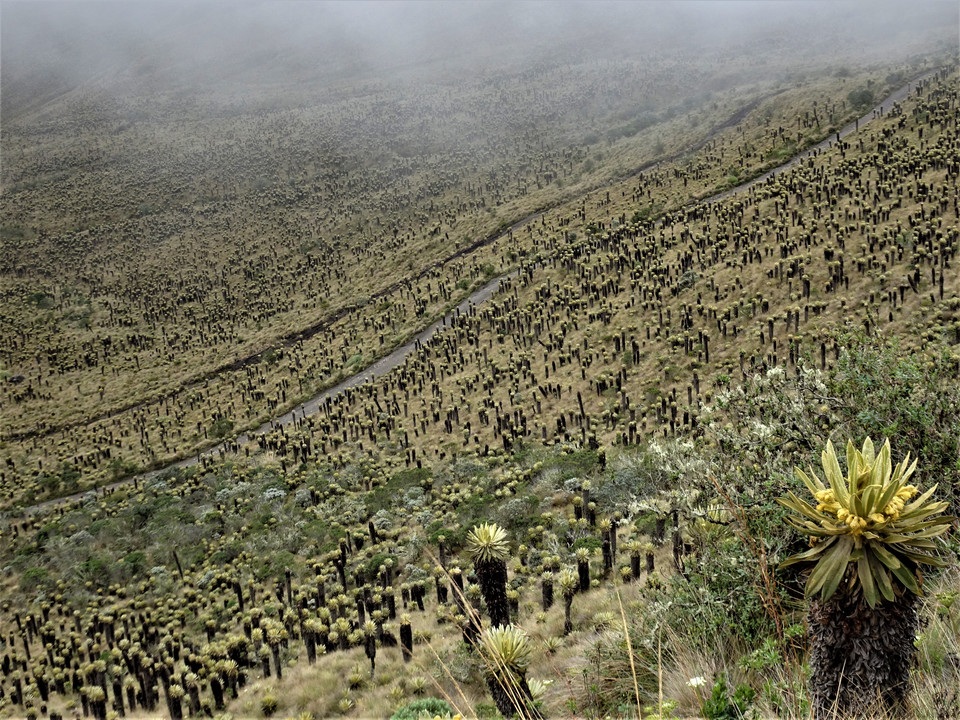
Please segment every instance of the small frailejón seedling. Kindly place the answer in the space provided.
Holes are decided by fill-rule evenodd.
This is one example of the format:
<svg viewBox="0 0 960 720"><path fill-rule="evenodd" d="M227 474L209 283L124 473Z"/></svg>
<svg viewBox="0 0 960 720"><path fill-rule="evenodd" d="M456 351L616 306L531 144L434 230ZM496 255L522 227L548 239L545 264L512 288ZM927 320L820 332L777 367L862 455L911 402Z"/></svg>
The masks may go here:
<svg viewBox="0 0 960 720"><path fill-rule="evenodd" d="M811 549L788 558L782 566L805 562L816 563L806 581L806 596L812 600L808 613L808 631L811 642L811 698L816 718L847 717L869 712L879 703L892 716L898 712L907 693L917 627L916 598L922 594L920 564L943 566L934 538L946 532L954 518L941 515L948 503L929 501L937 486L922 493L908 482L918 465L907 457L894 468L891 464L889 440L877 454L869 437L859 452L850 441L847 446L847 477L842 474L833 445L829 441L821 459L827 482L826 486L811 470L810 477L797 468L796 473L818 501L815 507L791 493L777 501L796 515L786 517L789 524L810 536Z"/></svg>

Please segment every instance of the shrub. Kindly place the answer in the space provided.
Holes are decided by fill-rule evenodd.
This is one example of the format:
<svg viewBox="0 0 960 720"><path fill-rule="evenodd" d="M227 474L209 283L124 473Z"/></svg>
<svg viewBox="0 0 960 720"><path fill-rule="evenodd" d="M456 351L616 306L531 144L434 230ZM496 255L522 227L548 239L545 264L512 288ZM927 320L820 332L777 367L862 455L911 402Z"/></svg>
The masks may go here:
<svg viewBox="0 0 960 720"><path fill-rule="evenodd" d="M233 421L225 417L221 417L215 420L214 420L210 427L210 436L217 439L225 437L232 433L234 426Z"/></svg>
<svg viewBox="0 0 960 720"><path fill-rule="evenodd" d="M703 716L708 720L739 720L745 717L748 708L757 694L748 685L738 685L732 697L728 693L725 675L721 674L714 685L711 696L704 701L702 709Z"/></svg>
<svg viewBox="0 0 960 720"><path fill-rule="evenodd" d="M438 698L429 697L415 700L398 709L390 718L390 720L416 720L425 715L431 717L438 716L442 717L452 715L453 711L452 707L445 701Z"/></svg>
<svg viewBox="0 0 960 720"><path fill-rule="evenodd" d="M842 434L851 437L896 437L898 450L918 458L927 478L940 478L940 496L951 504L951 514L960 515L960 469L957 459L960 454L960 386L956 381L956 371L946 350L923 353L908 350L895 341L868 336L859 333L840 337L839 342L844 349L834 370L827 379L828 395L840 399L835 409L844 425Z"/></svg>
<svg viewBox="0 0 960 720"><path fill-rule="evenodd" d="M50 580L49 573L44 568L38 567L31 567L24 572L20 580L20 588L29 592L35 590L40 587L45 587L50 584Z"/></svg>
<svg viewBox="0 0 960 720"><path fill-rule="evenodd" d="M383 565L389 560L395 570L398 566L397 556L387 553L377 553L368 561L365 567L365 571L368 578L375 578L379 573L379 568Z"/></svg>
<svg viewBox="0 0 960 720"><path fill-rule="evenodd" d="M847 99L854 108L861 109L871 106L874 101L874 93L870 90L866 88L860 88L850 92Z"/></svg>

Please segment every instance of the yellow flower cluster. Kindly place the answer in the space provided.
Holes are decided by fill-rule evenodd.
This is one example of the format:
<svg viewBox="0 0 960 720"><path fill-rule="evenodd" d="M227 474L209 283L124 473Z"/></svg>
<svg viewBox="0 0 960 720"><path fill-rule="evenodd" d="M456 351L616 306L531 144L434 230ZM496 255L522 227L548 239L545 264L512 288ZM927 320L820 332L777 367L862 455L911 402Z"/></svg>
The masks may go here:
<svg viewBox="0 0 960 720"><path fill-rule="evenodd" d="M868 525L868 520L856 515L848 514L844 521L851 530L851 534L858 537Z"/></svg>
<svg viewBox="0 0 960 720"><path fill-rule="evenodd" d="M842 508L835 498L832 490L826 489L816 493L815 496L819 504L818 504L816 509L821 512L827 512L836 515Z"/></svg>
<svg viewBox="0 0 960 720"><path fill-rule="evenodd" d="M882 511L883 515L890 519L896 519L899 515L906 503L910 501L918 492L917 488L912 485L906 485L898 491L894 497L886 506Z"/></svg>
<svg viewBox="0 0 960 720"><path fill-rule="evenodd" d="M816 493L815 496L818 502L817 510L834 515L840 523L847 525L853 535L860 535L868 522L867 520L851 513L837 501L832 490L826 489ZM827 526L826 520L822 523Z"/></svg>
<svg viewBox="0 0 960 720"><path fill-rule="evenodd" d="M792 556L782 563L783 567L798 563L816 562L805 588L807 597L818 595L827 602L836 592L859 586L868 605L873 608L883 601L896 602L902 590L920 596L922 577L916 565L948 566L948 562L938 557L934 538L947 532L954 518L941 515L950 505L946 501L926 502L937 486L924 493L907 483L918 464L907 455L896 467L891 461L889 440L878 452L868 437L861 452L847 442L847 475L843 474L833 445L829 440L821 458L828 485L812 472L808 475L798 468L796 474L816 500L812 504L791 493L777 502L795 514L786 517L788 524L809 536L811 549Z"/></svg>
<svg viewBox="0 0 960 720"><path fill-rule="evenodd" d="M910 501L918 492L917 488L911 484L900 489L896 494L880 512L872 512L865 518L852 513L837 501L831 489L825 489L815 493L815 497L818 502L817 511L831 514L835 516L838 522L849 526L852 535L859 536L871 524L881 524L898 518L906 503Z"/></svg>

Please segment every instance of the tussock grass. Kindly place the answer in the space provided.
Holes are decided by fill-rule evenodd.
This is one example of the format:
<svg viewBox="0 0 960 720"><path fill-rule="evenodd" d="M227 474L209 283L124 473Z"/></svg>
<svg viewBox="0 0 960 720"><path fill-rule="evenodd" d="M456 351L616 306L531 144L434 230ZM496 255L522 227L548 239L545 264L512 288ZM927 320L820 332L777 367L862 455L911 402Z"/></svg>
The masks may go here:
<svg viewBox="0 0 960 720"><path fill-rule="evenodd" d="M945 277L943 301L926 274L934 243L899 237L877 257L868 236L926 221L949 233L951 203L920 205L915 179L900 181L901 198L882 200L891 215L874 230L860 224L873 198L851 192L822 207L817 232L845 232L850 287L830 295L824 246L781 248L799 232L786 209L799 210L812 225L814 199L772 183L722 202L703 215L675 213L693 199L751 175L791 148L774 126L799 124L801 146L849 115L842 101L858 82L884 89L889 65L736 90L606 146L592 169L566 167L542 187L456 218L455 245L547 203L549 211L471 254L418 275L450 247L412 230L401 266L360 252L358 234L337 251L347 257L343 293L328 303L316 289L288 291L294 307L236 327L231 338L144 369L139 388L113 354L105 365L64 371L80 390L59 398L58 422L81 422L53 443L6 440L0 450L17 465L5 479L10 501L102 483L106 464L80 460L114 431L117 461L152 462L200 446L218 408L240 428L376 357L484 279L517 265L522 272L486 305L428 347L418 349L398 372L365 385L307 423L271 434L245 458L205 464L4 524L1 635L17 646L24 614L50 612L58 643L74 631L105 647L103 615L135 617L133 635L155 662L166 662L168 648L143 633L170 634L211 660L210 640L241 634L254 611L289 631L282 682L249 667L249 683L226 708L233 717L261 717L264 696L277 698L277 716L383 717L420 694L443 698L467 717L490 714L489 669L463 642L453 599L438 608L431 581L443 535L448 567L470 565L460 546L475 523L493 519L509 529L511 548L527 545L527 564L511 560L508 575L521 594L515 620L535 646L526 678L547 683L542 703L548 717L696 717L721 676L730 694L748 685L758 716L806 719L803 623L796 578L775 569L790 546L771 500L789 486L792 464L804 464L825 437L878 425L903 431L955 490L954 395L957 276ZM392 591L410 581L426 581L425 612L411 611L417 641L409 664L398 647L378 646L374 676L362 645L328 653L309 666L293 612L317 620L332 607L354 621L356 583L379 587L379 557L397 558ZM958 574L950 570L929 583L911 713L919 719L951 717L957 678ZM903 154L921 158L934 142L956 142L950 123L928 124L939 98L956 96L956 69L905 103L904 128L897 117L878 119L858 144L826 151L802 168L839 181L891 137ZM69 324L68 346L90 342L110 310L85 301L73 287L34 299L29 317ZM539 575L542 568L576 568L576 545L590 549L591 588L572 597L570 634L564 634L564 600L556 585L553 607L541 613ZM649 541L659 520L666 524L666 542L655 549L656 574L621 582L627 540ZM200 367L266 348L276 350L247 368L213 375L176 401L150 398L207 372ZM575 499L606 521L621 513L613 576L600 578L601 525L576 519ZM899 349L877 338L878 308L918 262L923 268L918 287L889 309L882 334L905 338ZM279 349L277 338L360 300L367 304L312 337ZM88 425L98 372L103 375L105 407L130 397L144 406ZM22 400L10 416L26 428L43 416L52 398ZM745 263L730 238L750 229L766 237L754 240L762 261ZM710 139L700 150L622 180L638 166ZM948 194L945 171L932 165L921 179L929 193ZM787 277L790 260L802 261L813 290L804 298L798 275ZM677 286L681 265L699 252L698 278ZM210 267L227 268L231 252L217 235ZM820 342L829 343L831 374L814 373ZM811 306L801 330L784 323L784 313ZM867 369L841 353L840 343L878 361ZM872 323L873 333L837 335L846 321ZM310 606L318 576L326 586L326 608ZM217 212L236 209L229 200L193 199ZM310 440L314 454L294 460L289 447ZM33 670L41 671L46 652L33 637ZM797 120L814 103L833 118ZM466 597L486 623L480 595L468 585ZM800 342L806 357L784 360L790 342ZM13 299L30 298L29 286L11 281ZM881 395L892 415L865 411ZM877 168L868 165L856 178L877 183ZM267 218L286 217L286 210L257 205ZM729 128L724 121L755 101L755 106ZM3 701L0 715L15 716L24 708ZM773 324L778 345L756 338ZM250 255L266 262L269 246L255 245ZM293 604L283 598L283 578L291 577ZM233 581L251 605L239 611ZM59 465L65 458L85 468L81 475ZM345 562L343 603L336 559ZM739 329L721 341L723 321ZM166 246L151 258L172 263ZM49 708L64 709L67 699L56 695ZM250 385L271 396L254 400ZM7 398L23 383L5 383ZM711 336L710 360L700 337Z"/></svg>
<svg viewBox="0 0 960 720"><path fill-rule="evenodd" d="M553 184L517 198L501 198L495 217L476 225L460 221L448 230L456 247L497 233L497 228L545 207L544 215L453 262L440 262L451 252L448 243L420 247L410 238L403 246L405 263L393 263L376 254L345 258L352 266L336 284L299 272L284 280L301 261L298 254L279 262L272 257L270 232L243 241L254 257L274 265L274 283L266 272L254 282L269 288L275 307L256 323L238 315L239 298L221 311L236 316L225 337L196 337L200 324L173 318L147 332L135 316L131 321L151 341L145 349L128 345L120 355L117 337L109 352L96 346L97 364L68 367L83 347L97 344L96 329L113 325L112 296L99 298L79 285L45 290L52 305L41 318L25 299L33 295L35 282L9 278L12 316L33 344L50 344L49 327L60 327L58 360L46 363L58 374L52 377L30 358L12 359L7 374L36 374L37 396L21 396L14 385L0 384L9 434L40 434L24 439L8 438L1 450L30 498L63 494L188 456L216 442L217 417L231 421L234 433L256 427L395 348L484 279L500 274L526 258L543 255L545 235L562 231L583 235L588 225L631 215L649 202L668 212L721 187L733 162L741 179L757 173L782 140L769 129L795 123L796 116L812 106L835 107L839 124L851 111L840 107L847 87L871 82L878 95L890 84L878 69L865 69L842 77L812 76L775 91L749 86L731 90L708 106L689 110L599 151L602 159L577 182L567 178L562 189ZM222 273L233 273L233 235L218 229L216 234L190 235L174 253L167 243L149 249L158 283L165 283L184 255L208 254ZM637 179L618 180L618 175L682 153L657 169L657 199L636 199ZM761 103L734 127L723 127L723 121L691 123L696 114L727 118L755 102ZM284 341L298 331L329 323L329 328L301 342ZM653 381L666 369L645 361L636 370ZM669 378L682 378L691 368L682 361L666 368ZM415 441L425 451L439 454L441 445L431 437ZM735 281L737 275L718 269L716 280L722 284ZM98 268L112 268L115 257L90 261ZM210 270L191 266L191 275L198 283ZM60 474L73 466L82 473L77 482ZM244 369L230 369L229 364L248 358L252 364ZM272 209L283 228L291 222L280 209ZM50 428L62 428L60 441L52 444ZM182 309L192 316L205 311L192 304ZM231 279L229 294L246 281ZM338 320L339 309L358 307ZM160 293L165 308L173 300ZM910 69L897 64L901 76ZM570 342L583 339L576 331Z"/></svg>

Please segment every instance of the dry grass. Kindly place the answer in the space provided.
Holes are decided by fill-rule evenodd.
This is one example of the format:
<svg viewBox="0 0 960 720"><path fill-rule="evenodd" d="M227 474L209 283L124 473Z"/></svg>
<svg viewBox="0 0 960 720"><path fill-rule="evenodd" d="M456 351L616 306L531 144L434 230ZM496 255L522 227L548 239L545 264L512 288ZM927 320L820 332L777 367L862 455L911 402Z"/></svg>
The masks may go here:
<svg viewBox="0 0 960 720"><path fill-rule="evenodd" d="M501 272L523 257L545 252L564 226L582 235L585 224L631 215L638 207L635 178L588 193L587 189L612 179L621 169L631 171L655 159L713 138L707 149L657 171L656 204L665 209L677 207L723 183L731 160L746 143L755 149L742 165L741 176L752 174L778 142L768 128L791 119L815 102L824 107L851 87L871 81L881 89L880 71L873 70L840 80L828 77L804 81L796 88L785 89L753 111L739 126L722 129L689 121L698 112L726 118L761 92L755 89L736 90L717 98L717 108L696 109L630 138L620 139L604 150L604 161L576 182L547 186L536 194L501 202L496 218L517 219L544 205L554 209L511 234L413 283L410 291L390 292L332 325L329 331L287 348L279 361L257 363L251 371L218 372L197 386L190 385L225 363L276 347L279 335L323 320L339 307L360 302L416 270L378 258L356 257L357 270L348 270L336 293L326 292L301 277L283 283L280 293L294 304L263 321L243 320L227 342L199 342L193 330L181 320L163 331L169 336L186 331L191 340L175 352L126 348L125 356L103 354L97 365L47 377L41 366L24 373L30 377L37 372L38 398L5 404L5 415L12 432L28 431L43 423L49 426L72 424L55 445L45 439L6 441L0 451L15 462L17 478L34 478L42 466L44 473L58 472L63 462L81 467L81 486L95 485L136 466L149 467L191 454L214 441L210 434L215 416L222 415L233 421L234 431L257 425L385 353L466 292L456 285L473 286L491 270ZM50 321L65 331L57 342L63 356L93 340L100 326L109 325L111 316L103 302L87 306L84 293L67 287L49 292L55 307L47 311ZM202 241L215 243L207 252L216 267L229 271L231 254L225 233ZM481 226L457 226L454 237L483 237L503 221ZM443 251L406 248L407 257L434 261ZM663 370L649 363L636 370L652 382ZM30 342L47 342L45 326L34 323ZM29 295L29 283L8 280L16 297ZM68 320L86 307L88 328ZM157 246L155 262L163 278L164 246ZM271 255L264 241L256 241L258 258ZM367 269L387 269L398 274L376 278ZM652 138L654 131L670 143L661 149ZM105 420L89 421L103 412L120 413ZM563 226L583 207L586 217ZM718 282L727 283L736 276L717 273ZM187 256L201 252L198 247L177 250ZM291 267L274 268L279 280ZM109 463L99 452L110 445ZM13 393L17 386L4 385L0 392ZM186 388L174 397L167 394L174 388ZM634 319L624 326L642 328ZM676 364L674 374L689 370ZM143 402L142 409L122 409ZM110 261L95 261L110 268Z"/></svg>
<svg viewBox="0 0 960 720"><path fill-rule="evenodd" d="M741 350L758 363L782 364L786 337L795 333L815 359L818 341L847 319L873 318L870 296L891 288L877 270L857 274L843 300L823 292L829 268L814 260L821 250L792 250L804 259L815 292L803 299L796 283L770 277L781 243L775 236L756 241L765 263L743 265L720 232L733 231L733 198L708 218L684 217L636 232L627 242L605 244L602 235L651 202L670 210L728 183L732 158L747 154L738 175L749 176L782 148L771 127L793 121L816 101L819 108L838 102L851 86L871 79L879 86L886 69L867 69L848 78L824 77L769 94L747 86L717 100L718 108L698 108L604 150L609 164L592 173L568 168L537 194L504 199L495 212L475 209L456 219L457 232L474 236L544 204L563 203L513 233L350 314L332 328L285 350L282 358L211 378L175 401L148 401L234 357L273 345L280 333L326 317L337 306L362 300L435 259L441 252L437 238L416 236L403 250L417 255L413 265L359 255L343 265L350 277L341 296L323 307L320 288L290 290L294 305L262 322L246 319L226 342L184 349L178 357L156 361L131 382L132 353L98 378L99 367L79 369L53 381L42 363L32 368L52 397L23 403L9 414L16 427L29 427L45 416L82 423L52 442L4 442L0 455L15 459L18 469L5 478L12 499L24 489L16 484L58 464L92 452L113 432L119 441L114 457L137 463L160 462L204 444L195 424L208 425L217 409L245 426L284 406L375 357L456 299L483 276L522 263L524 273L463 326L470 332L416 352L404 367L335 406L330 426L288 430L290 443L309 437L331 461L318 487L333 481L344 464L370 458L378 473L348 491L355 498L410 462L409 448L428 466L500 444L492 417L524 418L531 431L518 448L569 438L618 445L634 410L645 437L668 432L658 410L675 389L679 412L693 412L738 371ZM520 623L541 649L527 677L550 681L544 701L548 716L582 716L599 707L598 694L617 692L624 714L650 715L646 707L675 701L677 714L696 715L703 699L688 683L690 677L727 675L729 685L769 681L782 698L761 697L757 706L770 715L804 718L796 697L803 673L794 665L746 671L738 661L752 650L727 637L693 643L681 628L662 627L643 578L632 584L605 582L573 600L573 633L563 638L564 608L559 592L551 610L539 617L538 583L527 583L520 600ZM292 642L283 681L255 679L229 707L233 717L259 717L264 695L278 698L278 717L309 711L317 717L384 717L413 696L411 677L423 677L425 694L442 697L469 717L487 698L482 666L463 649L458 628L442 622L429 595L425 614L417 614L416 629L431 640L415 647L413 663L403 664L399 648L379 648L374 678L360 647L324 656L308 667L299 643ZM331 521L319 512L276 512L267 531L251 539L245 523L269 510L255 498L225 525L191 526L200 566L229 545L244 548L235 568L248 572L255 559L293 549L304 566L317 559L319 540L301 534L297 520ZM957 679L957 607L943 614L941 594L957 586L956 573L946 575L927 603L919 673L915 673L918 718L943 716ZM144 582L151 596L166 593L160 614L166 621L181 603L195 612L186 631L201 636L204 617L227 609L228 590L211 593L200 606L171 578ZM908 294L888 325L893 334L939 322L927 278L920 294ZM438 477L431 512L448 527L460 522L454 506L477 499L477 487ZM851 196L830 206L847 236L847 266L867 257L858 215L864 204ZM704 237L703 252L717 251L695 288L672 294L668 287L685 254L699 250L690 237ZM584 195L588 188L661 154L689 147L712 134L712 143L697 154ZM760 229L787 222L782 203L753 191L746 198ZM559 489L561 474L546 472L539 504L568 510L569 494ZM127 399L144 400L144 407L96 424L85 421L101 402L114 409ZM57 323L87 306L73 289L53 293ZM90 327L69 327L67 346L91 341L110 311L97 305ZM729 117L743 102L766 97L737 127L712 131L707 120ZM797 331L783 325L782 312L808 303L825 305ZM741 337L722 340L715 316L737 307ZM248 478L255 465L290 461L290 455L269 449L230 479L235 484ZM912 198L893 208L884 230L910 222L920 203ZM895 120L887 117L863 133L868 154ZM102 600L89 585L68 599L92 612ZM684 347L674 340L707 331L713 340L709 363L698 341ZM103 462L84 468L81 485L98 485L108 472ZM230 253L221 234L209 261L221 270L229 265ZM754 339L771 319L775 324L780 351ZM615 349L620 333L642 345L636 360ZM818 158L818 166L841 177L838 149ZM671 574L671 549L663 546L656 555L658 577ZM71 568L71 547L62 541L55 554L65 573ZM904 151L920 149L916 124L907 125ZM121 535L97 538L95 550L112 553ZM104 501L87 519L107 519L119 508ZM943 171L932 170L923 177L934 188L945 187ZM444 416L456 409L460 415L452 432L440 428ZM513 498L509 483L497 482L497 501ZM759 294L771 303L769 313L749 307ZM176 491L184 498L205 476L200 474ZM270 596L272 577L255 583L260 597ZM279 473L297 488L306 472ZM10 294L21 300L29 288L11 281ZM621 284L601 297L600 287L608 278ZM685 396L696 371L703 389ZM955 276L945 286L949 298L960 292ZM643 273L666 270L666 285ZM250 398L250 384L267 394L268 400ZM168 247L158 249L154 260L170 262ZM561 387L562 398L540 389L547 384ZM902 274L913 259L909 252L895 270ZM502 455L484 458L493 474ZM355 690L347 690L356 667L360 679ZM643 262L630 256L641 249L651 252ZM572 425L566 433L556 430L561 417ZM623 396L611 382L623 374ZM417 527L406 515L402 534ZM253 256L265 257L270 249L258 246ZM14 577L3 578L14 597ZM60 394L60 382L78 389ZM649 152L658 135L664 147ZM462 443L466 420L473 428ZM873 169L862 179L877 182ZM945 87L956 89L956 73Z"/></svg>

